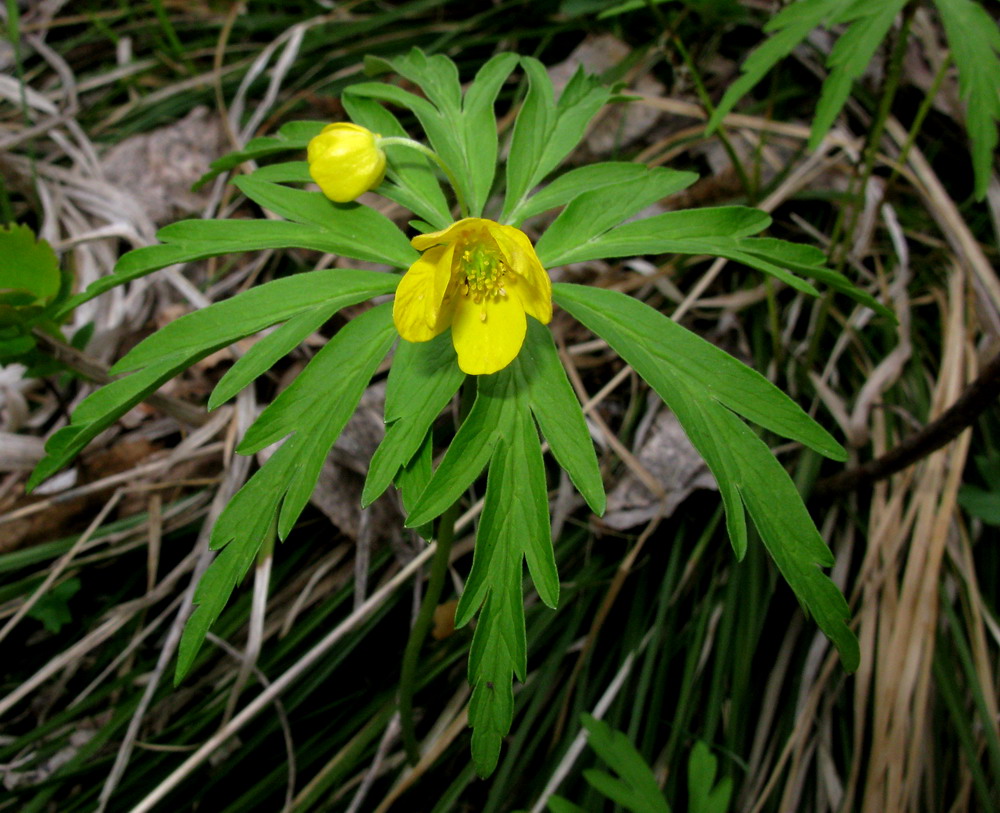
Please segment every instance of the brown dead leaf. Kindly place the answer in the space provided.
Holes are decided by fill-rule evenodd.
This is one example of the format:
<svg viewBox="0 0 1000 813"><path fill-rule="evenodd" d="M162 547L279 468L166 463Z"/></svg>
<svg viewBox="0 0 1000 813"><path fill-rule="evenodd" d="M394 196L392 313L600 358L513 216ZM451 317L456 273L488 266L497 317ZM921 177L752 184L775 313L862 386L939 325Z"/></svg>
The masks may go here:
<svg viewBox="0 0 1000 813"><path fill-rule="evenodd" d="M102 159L102 168L107 179L131 192L155 224L162 224L203 208L208 199L209 188L196 192L191 191L192 184L208 171L211 162L227 151L228 145L219 116L203 106L198 106L178 122L149 132L127 138L111 148Z"/></svg>

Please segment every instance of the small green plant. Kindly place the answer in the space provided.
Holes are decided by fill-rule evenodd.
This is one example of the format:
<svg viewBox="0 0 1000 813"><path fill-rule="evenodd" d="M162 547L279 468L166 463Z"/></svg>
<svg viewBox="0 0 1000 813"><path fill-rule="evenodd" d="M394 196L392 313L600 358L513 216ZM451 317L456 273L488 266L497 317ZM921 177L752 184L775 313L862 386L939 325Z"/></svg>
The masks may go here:
<svg viewBox="0 0 1000 813"><path fill-rule="evenodd" d="M614 803L633 813L671 813L671 807L663 796L652 770L625 735L588 714L581 714L582 723L588 734L588 743L602 760L616 773L617 777L596 769L584 770L584 777L588 783ZM693 746L688 762L688 813L727 813L732 792L732 780L727 777L715 784L718 761L705 743L699 741ZM583 809L562 797L554 795L546 802L550 813L582 813Z"/></svg>
<svg viewBox="0 0 1000 813"><path fill-rule="evenodd" d="M707 130L711 132L721 125L724 117L766 74L817 28L847 27L826 59L829 72L813 117L810 147L814 150L830 129L849 98L854 80L861 76L905 6L917 7L914 0L798 0L785 8L763 27L770 37L746 58L742 66L742 76L728 88L711 117ZM960 95L966 106L966 119L975 176L975 196L984 200L991 175L998 141L997 125L1000 119L1000 28L988 12L975 0L933 0L951 47L951 57L958 69Z"/></svg>
<svg viewBox="0 0 1000 813"><path fill-rule="evenodd" d="M61 314L71 286L71 276L61 269L57 256L47 241L37 238L29 226L18 224L0 227L0 365L19 363L27 366L27 376L41 376L57 371L61 366L38 347L34 330L60 338ZM89 331L78 331L80 340L84 340Z"/></svg>
<svg viewBox="0 0 1000 813"><path fill-rule="evenodd" d="M207 402L211 410L233 397L342 309L395 293L394 301L373 305L340 329L246 432L237 451L246 455L285 441L233 498L213 528L211 545L220 552L201 580L179 649L177 681L191 669L207 633L262 548L290 535L317 482L324 460L386 355L396 346L386 387L384 439L372 459L362 499L367 505L395 483L408 515L405 523L437 541L434 573L423 606L432 609L439 599L458 504L483 473L487 474L474 558L455 616L459 628L478 616L468 666L473 759L479 775L492 773L514 711L513 678L525 680L527 665L522 585L524 562L542 602L555 608L561 585L552 548L542 437L594 513L605 510L603 483L583 413L546 326L554 303L608 343L674 411L718 481L733 549L740 559L748 549L748 513L763 543L800 601L839 650L845 669L856 669L860 657L846 601L822 569L834 563L789 475L743 418L837 461L846 458L840 443L767 379L645 304L621 292L550 281L545 269L588 260L669 253L726 257L815 296L814 280L892 318L878 302L823 265L822 251L759 235L771 221L759 210L735 206L675 212L631 221L645 207L694 183L695 174L616 161L583 166L552 178L602 106L621 98L580 71L556 100L546 69L536 60L503 53L487 61L463 94L454 62L414 50L403 58L367 60L371 73L393 71L421 89L424 96L376 80L349 86L342 99L353 126L329 130L320 122L295 122L214 164L213 175L251 159L309 149L310 159L267 165L233 182L246 196L279 219L183 221L160 230L161 243L123 255L113 274L64 304L65 309L167 265L253 249L298 247L408 269L404 276L367 270L323 269L272 280L168 324L131 350L111 371L127 374L90 395L46 445L47 455L30 477L31 488L58 470L117 418L197 360L265 328L281 324L242 356L221 379ZM497 178L498 138L494 107L500 88L520 63L529 83L511 135L504 179ZM413 212L412 239L372 207L343 199L370 188ZM460 389L465 416L435 468L435 423ZM413 736L406 700L423 633L418 622L405 658L402 692L404 735ZM385 103L411 111L428 143L412 139ZM533 246L522 227L541 213L560 211ZM329 195L300 188L316 179ZM439 169L455 195L449 202Z"/></svg>

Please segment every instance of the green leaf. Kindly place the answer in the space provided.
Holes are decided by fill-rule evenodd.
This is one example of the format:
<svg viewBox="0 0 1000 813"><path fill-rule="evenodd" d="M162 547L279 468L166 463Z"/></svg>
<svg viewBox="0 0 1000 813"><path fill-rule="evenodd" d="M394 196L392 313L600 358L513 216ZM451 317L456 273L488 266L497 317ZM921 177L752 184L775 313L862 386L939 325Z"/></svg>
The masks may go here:
<svg viewBox="0 0 1000 813"><path fill-rule="evenodd" d="M960 96L966 106L966 119L972 150L972 159L975 176L975 196L979 201L985 198L992 172L998 144L998 123L1000 119L1000 32L996 21L984 7L972 0L935 0L958 71Z"/></svg>
<svg viewBox="0 0 1000 813"><path fill-rule="evenodd" d="M657 167L647 169L642 175L620 183L610 184L581 194L574 198L543 234L535 248L540 257L560 257L571 253L583 245L594 242L611 229L655 202L690 185L695 178L691 174ZM560 265L564 260L551 262Z"/></svg>
<svg viewBox="0 0 1000 813"><path fill-rule="evenodd" d="M203 348L196 353L171 355L136 373L109 383L84 399L73 412L71 424L58 430L45 442L46 455L36 466L26 483L26 492L30 491L65 465L102 431L167 381L199 359L227 345L221 344Z"/></svg>
<svg viewBox="0 0 1000 813"><path fill-rule="evenodd" d="M0 226L0 297L14 293L22 294L20 301L9 303L13 306L47 305L59 294L61 280L58 258L48 242L43 239L37 239L30 227L13 223L8 226Z"/></svg>
<svg viewBox="0 0 1000 813"><path fill-rule="evenodd" d="M532 418L528 382L518 360L496 374L477 377L477 398L435 473L407 519L409 527L424 525L456 501L489 462L486 492L470 574L456 612L456 625L465 625L482 605L470 653L468 678L474 689L469 708L473 758L478 774L486 777L495 767L502 739L510 729L513 712L512 677L525 678L527 666L522 587L522 563L525 559L540 598L551 607L558 603L559 583L551 541L547 491L539 437Z"/></svg>
<svg viewBox="0 0 1000 813"><path fill-rule="evenodd" d="M535 246L541 263L547 267L605 258L674 253L724 257L759 270L806 294L818 295L816 288L786 269L790 268L822 282L894 321L892 312L845 277L822 266L823 255L814 248L775 239L749 237L770 225L770 217L757 209L733 206L674 211L631 222L594 235L596 203L602 190L596 190L591 202L579 212L571 212L577 202L570 204L553 226L568 215L568 219L556 238L550 239L551 227Z"/></svg>
<svg viewBox="0 0 1000 813"><path fill-rule="evenodd" d="M70 578L54 587L40 597L28 612L29 616L41 622L47 631L53 634L58 634L62 627L72 621L72 616L67 602L80 590L81 584L77 578Z"/></svg>
<svg viewBox="0 0 1000 813"><path fill-rule="evenodd" d="M962 508L971 515L978 518L987 524L1000 527L1000 490L989 491L973 486L963 485L958 492L958 501Z"/></svg>
<svg viewBox="0 0 1000 813"><path fill-rule="evenodd" d="M554 90L544 65L533 57L521 57L521 64L529 80L529 91L515 122L507 164L507 189L501 221L510 222L512 213L518 209L532 188L542 181L579 144L591 119L612 96L612 92L600 84L596 78L586 75L581 68L564 89L557 104L554 100Z"/></svg>
<svg viewBox="0 0 1000 813"><path fill-rule="evenodd" d="M510 222L515 226L538 214L565 205L583 193L614 185L636 181L649 173L649 168L642 164L627 162L604 162L580 167L564 173L523 202L518 208L510 213ZM689 184L698 179L695 173L678 173L686 176Z"/></svg>
<svg viewBox="0 0 1000 813"><path fill-rule="evenodd" d="M471 175L471 194L468 201L470 212L474 217L481 214L485 205L494 179L498 147L498 139L494 105L501 86L518 62L517 55L510 53L500 53L491 58L480 70L466 92L462 112L461 123L467 167Z"/></svg>
<svg viewBox="0 0 1000 813"><path fill-rule="evenodd" d="M428 158L416 150L400 146L390 146L386 148L387 162L387 174L392 182L383 183L376 191L398 203L421 217L439 230L447 227L453 220L434 168ZM345 93L342 99L345 108L353 121L385 137L407 137L407 133L394 115L372 99Z"/></svg>
<svg viewBox="0 0 1000 813"><path fill-rule="evenodd" d="M473 616L494 584L496 550L501 547L501 555L516 555L519 563L522 556L526 559L532 579L544 603L551 607L558 605L559 584L551 540L546 486L539 441L529 414L515 413L510 439L502 439L491 461L487 489L490 502L489 511L485 505L477 540L472 567L456 612L456 627L464 626Z"/></svg>
<svg viewBox="0 0 1000 813"><path fill-rule="evenodd" d="M252 425L238 451L249 454L287 435L291 435L232 499L213 528L211 547L224 549L207 570L197 589L195 599L199 606L188 621L181 642L175 681L180 681L189 670L205 636L268 537L286 538L315 488L324 461L359 402L365 388L396 337L389 302L365 312L342 328L313 358L296 380L271 403Z"/></svg>
<svg viewBox="0 0 1000 813"><path fill-rule="evenodd" d="M528 387L528 397L532 412L559 465L566 471L574 485L596 514L603 515L606 505L606 499L601 474L594 447L581 407L560 360L550 330L533 319L529 319L527 337L517 359Z"/></svg>
<svg viewBox="0 0 1000 813"><path fill-rule="evenodd" d="M651 769L640 754L622 732L612 730L606 723L585 713L581 717L582 724L589 734L588 742L601 759L621 777L617 780L605 773L594 770L583 771L588 782L612 801L635 813L670 813L670 808L662 794Z"/></svg>
<svg viewBox="0 0 1000 813"><path fill-rule="evenodd" d="M366 57L368 73L392 70L420 87L427 96L427 101L396 87L379 83L364 83L350 87L344 96L376 98L407 107L417 116L432 146L454 175L472 216L480 216L492 185L497 153L497 138L494 103L500 87L517 62L516 55L504 53L496 55L485 64L471 84L463 101L457 68L451 60L442 55L427 56L416 47L404 57L393 59Z"/></svg>
<svg viewBox="0 0 1000 813"><path fill-rule="evenodd" d="M415 343L400 340L387 382L385 409L386 434L372 458L362 496L362 505L367 506L380 496L422 446L435 420L451 399L465 378L458 366L450 332L446 331L429 342Z"/></svg>
<svg viewBox="0 0 1000 813"><path fill-rule="evenodd" d="M546 802L549 813L587 813L584 809L578 806L564 798L557 795L551 795Z"/></svg>
<svg viewBox="0 0 1000 813"><path fill-rule="evenodd" d="M741 558L746 548L745 505L771 556L800 601L838 648L846 670L856 669L859 659L858 642L846 624L850 610L836 586L818 569L832 565L833 557L820 537L791 479L760 439L733 413L738 413L783 436L793 438L823 454L841 460L847 455L831 436L766 379L638 301L617 292L565 284L554 284L554 300L604 340L643 377L677 416L691 440L713 472L723 498L730 538L737 556Z"/></svg>
<svg viewBox="0 0 1000 813"><path fill-rule="evenodd" d="M717 760L704 742L698 740L693 747L688 763L688 813L727 813L732 793L732 780L728 776L716 784Z"/></svg>
<svg viewBox="0 0 1000 813"><path fill-rule="evenodd" d="M282 152L305 150L310 140L321 132L327 122L309 121L287 122L280 128L276 136L254 138L241 150L227 154L210 164L210 170L198 180L194 186L195 191L221 173L229 170L248 160L254 160Z"/></svg>

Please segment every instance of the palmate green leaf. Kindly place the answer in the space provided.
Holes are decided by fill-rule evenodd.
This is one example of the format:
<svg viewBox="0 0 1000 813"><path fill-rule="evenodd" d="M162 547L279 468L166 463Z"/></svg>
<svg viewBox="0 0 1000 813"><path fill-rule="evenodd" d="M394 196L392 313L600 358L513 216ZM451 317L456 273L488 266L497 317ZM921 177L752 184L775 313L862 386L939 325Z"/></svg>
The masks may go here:
<svg viewBox="0 0 1000 813"><path fill-rule="evenodd" d="M233 364L214 388L209 398L208 409L212 410L229 400L258 377L272 368L275 363L301 344L304 340L329 320L343 306L336 302L324 304L297 314L280 327L251 346L248 351Z"/></svg>
<svg viewBox="0 0 1000 813"><path fill-rule="evenodd" d="M633 162L603 162L579 167L566 172L547 184L536 193L523 201L519 207L510 213L510 224L517 226L529 218L549 210L563 206L583 193L608 186L635 181L648 174L649 168L645 165ZM692 173L692 182L698 177Z"/></svg>
<svg viewBox="0 0 1000 813"><path fill-rule="evenodd" d="M60 291L61 279L58 258L49 243L43 239L37 239L34 233L28 226L14 223L7 226L0 225L0 308L6 304L18 307L49 304ZM0 312L0 324L2 324L2 312Z"/></svg>
<svg viewBox="0 0 1000 813"><path fill-rule="evenodd" d="M832 459L846 460L846 451L827 431L813 420L789 397L764 377L717 347L641 302L620 292L556 282L553 289L555 301L613 346L637 347L671 374L695 382L704 387L707 396L746 418L779 435L795 440Z"/></svg>
<svg viewBox="0 0 1000 813"><path fill-rule="evenodd" d="M746 207L728 206L670 212L623 224L575 243L568 237L569 229L562 229L567 235L558 246L545 239L548 233L539 240L536 250L543 265L549 267L597 259L673 253L724 257L762 271L795 289L813 296L818 295L817 288L786 269L791 269L824 283L864 305L895 321L893 313L867 293L853 285L846 277L822 266L823 256L817 249L771 238L753 238L749 236L767 227L771 221L769 216L759 210ZM556 222L573 209L571 203ZM579 215L570 213L570 218L575 220Z"/></svg>
<svg viewBox="0 0 1000 813"><path fill-rule="evenodd" d="M758 238L748 237L739 239L740 252L761 262L766 262L780 268L795 271L849 297L895 323L897 319L892 311L869 294L856 286L843 275L825 267L826 258L822 251L814 247L772 238Z"/></svg>
<svg viewBox="0 0 1000 813"><path fill-rule="evenodd" d="M847 455L834 439L766 379L637 300L617 292L564 284L553 285L554 300L604 340L643 377L677 416L690 439L714 474L726 509L727 528L736 554L741 558L747 545L744 504L769 552L800 601L839 650L845 669L856 669L859 659L858 641L845 623L849 617L848 605L834 584L818 568L832 565L832 555L820 537L789 476L758 437L734 413L739 414L780 435L794 439L827 456L843 461Z"/></svg>
<svg viewBox="0 0 1000 813"><path fill-rule="evenodd" d="M829 75L824 82L812 125L809 148L815 150L828 132L848 99L854 81L862 75L870 63L877 49L888 33L896 17L909 0L884 0L874 3L869 0L855 0L830 22L837 24L849 24L847 30L841 35L828 56L827 65L830 69Z"/></svg>
<svg viewBox="0 0 1000 813"><path fill-rule="evenodd" d="M390 303L377 306L349 322L313 358L295 381L270 404L251 427L237 451L248 455L290 434L286 441L230 501L212 530L211 547L224 550L208 568L194 597L198 606L186 625L179 650L175 681L180 681L189 670L209 628L224 607L237 583L242 579L268 535L286 538L315 488L324 461L360 400L365 389L396 337Z"/></svg>
<svg viewBox="0 0 1000 813"><path fill-rule="evenodd" d="M527 387L529 404L533 414L559 465L566 471L574 485L596 514L603 515L606 505L606 498L595 450L581 408L559 357L550 331L534 319L529 319L526 340L516 360Z"/></svg>
<svg viewBox="0 0 1000 813"><path fill-rule="evenodd" d="M427 56L415 48L404 57L394 59L368 58L365 65L377 70L391 70L417 84L427 96L427 100L392 85L374 82L353 85L345 91L345 96L375 98L405 107L416 115L432 147L452 170L472 216L481 216L494 177L497 148L497 136L493 106L500 87L517 62L517 57L511 54L497 54L484 65L469 88L463 102L456 65L444 55Z"/></svg>
<svg viewBox="0 0 1000 813"><path fill-rule="evenodd" d="M546 803L549 813L588 813L583 808L575 804L560 796L553 794L548 799Z"/></svg>
<svg viewBox="0 0 1000 813"><path fill-rule="evenodd" d="M297 121L284 124L275 136L254 138L241 150L223 156L210 164L210 170L197 181L194 187L196 190L221 173L229 170L248 160L254 160L283 152L304 150L310 140L321 132L327 122L309 121Z"/></svg>
<svg viewBox="0 0 1000 813"><path fill-rule="evenodd" d="M385 408L386 435L372 457L362 496L362 506L366 507L379 497L396 477L402 467L409 463L421 448L435 420L457 391L466 376L458 367L450 332L445 332L429 342L413 343L401 339L387 380Z"/></svg>
<svg viewBox="0 0 1000 813"><path fill-rule="evenodd" d="M398 203L416 214L438 229L446 228L452 221L451 213L432 164L427 157L415 150L398 146L386 147L388 180L375 190ZM373 99L345 94L341 100L352 121L386 137L406 137L407 133L394 115Z"/></svg>
<svg viewBox="0 0 1000 813"><path fill-rule="evenodd" d="M482 776L491 774L496 764L501 742L509 730L513 714L512 675L525 680L527 664L522 588L522 558L526 558L540 597L550 606L557 604L559 587L549 531L548 503L539 442L530 414L522 402L514 417L510 438L502 438L491 461L483 512L479 527L472 569L456 613L456 625L466 623L479 605L485 600L470 652L468 676L473 689L469 707L469 722L473 729L472 753L477 772Z"/></svg>
<svg viewBox="0 0 1000 813"><path fill-rule="evenodd" d="M339 204L328 199L320 192L307 191L259 180L251 176L244 176L233 182L247 197L270 211L292 221L318 227L341 243L341 248L335 252L344 256L387 263L396 267L407 268L417 257L417 253L401 230L388 218L372 208L353 203Z"/></svg>
<svg viewBox="0 0 1000 813"><path fill-rule="evenodd" d="M54 433L46 443L46 455L29 478L28 488L32 489L67 463L104 429L171 378L198 360L244 337L318 307L334 310L394 291L399 279L396 275L345 269L326 269L271 281L174 321L139 344L112 368L112 373L138 371L98 389L84 400L74 411L70 425Z"/></svg>
<svg viewBox="0 0 1000 813"><path fill-rule="evenodd" d="M552 267L568 263L602 258L672 252L691 243L702 245L724 238L732 239L755 234L770 225L772 219L765 213L749 207L725 206L669 212L620 225L615 228L605 226L600 232L588 228L589 235L576 241L568 238L570 228L559 227L568 236L557 241L546 239L549 229L536 246L536 252L544 267ZM572 223L580 217L579 211L589 212L595 208L600 201L592 199L577 209L572 202L559 216L553 226L564 217Z"/></svg>
<svg viewBox="0 0 1000 813"><path fill-rule="evenodd" d="M621 777L616 779L606 773L592 769L584 771L584 776L589 783L612 801L635 813L670 813L670 808L663 796L651 769L624 733L612 729L606 723L587 714L582 714L581 719L584 727L589 733L588 743L603 761Z"/></svg>
<svg viewBox="0 0 1000 813"><path fill-rule="evenodd" d="M365 82L352 85L344 91L344 95L378 100L409 109L417 118L426 135L431 147L448 166L453 168L459 188L467 201L471 199L472 190L469 185L467 173L463 172L465 165L464 146L459 132L455 124L456 118L450 118L444 115L428 100L396 86L379 82Z"/></svg>
<svg viewBox="0 0 1000 813"><path fill-rule="evenodd" d="M465 625L482 606L470 654L468 679L474 687L468 715L473 731L472 744L473 760L480 775L488 775L495 767L502 739L509 729L513 713L512 676L524 679L526 671L526 650L522 589L522 563L524 559L541 600L553 608L558 602L559 584L551 541L546 484L539 437L532 416L529 389L518 360L496 374L478 377L476 401L407 520L408 527L424 525L453 503L489 464L485 501L477 533L472 568L456 612L456 625Z"/></svg>
<svg viewBox="0 0 1000 813"><path fill-rule="evenodd" d="M399 280L398 275L354 269L323 269L274 280L247 290L237 295L176 319L138 344L111 368L112 375L144 367L177 353L199 352L204 347L226 345L316 307L342 308L395 290Z"/></svg>
<svg viewBox="0 0 1000 813"><path fill-rule="evenodd" d="M501 221L510 223L512 213L518 210L532 189L557 167L580 141L590 120L613 95L611 90L599 84L595 78L578 71L564 89L557 104L554 99L554 89L544 65L532 57L521 57L521 64L529 79L529 90L515 122L506 169L507 187Z"/></svg>
<svg viewBox="0 0 1000 813"><path fill-rule="evenodd" d="M966 119L972 150L972 159L975 176L975 197L981 201L985 198L991 176L997 149L1000 111L1000 31L994 18L975 0L935 0L958 71L960 95L966 106Z"/></svg>
<svg viewBox="0 0 1000 813"><path fill-rule="evenodd" d="M535 249L540 257L563 257L583 246L598 241L602 235L648 206L688 186L698 178L696 174L657 167L647 169L638 177L619 183L611 184L577 195L565 208L539 239ZM561 264L565 260L553 260L553 264Z"/></svg>
<svg viewBox="0 0 1000 813"><path fill-rule="evenodd" d="M189 262L225 254L267 249L292 248L310 249L366 261L406 268L419 256L399 230L386 218L371 208L354 204L334 204L320 195L248 178L241 179L258 198L263 206L296 213L297 218L311 217L316 222L292 222L277 220L190 220L173 223L157 232L160 244L132 250L119 259L112 274L96 280L82 293L70 298L59 310L59 315L66 314L79 305L113 288L173 264ZM322 201L301 198L296 195L319 195ZM319 222L325 210L328 219Z"/></svg>
<svg viewBox="0 0 1000 813"><path fill-rule="evenodd" d="M462 95L457 67L453 61L441 54L427 56L421 49L414 47L406 55L390 59L372 55L366 55L364 61L366 75L372 76L390 72L394 72L414 83L422 89L430 101L443 113L457 116L461 109Z"/></svg>
<svg viewBox="0 0 1000 813"><path fill-rule="evenodd" d="M490 463L491 474L487 489L494 488L489 512L484 508L484 519L478 535L472 568L456 612L456 626L465 626L482 603L493 584L495 570L493 560L499 545L511 545L519 560L522 555L527 561L532 578L543 602L552 608L558 605L559 585L551 543L544 469L537 433L528 411L522 407L515 413L509 437L501 437L497 449Z"/></svg>
<svg viewBox="0 0 1000 813"><path fill-rule="evenodd" d="M510 53L501 53L493 57L480 69L465 95L461 120L467 166L471 174L472 190L470 212L482 213L494 179L498 149L498 137L494 107L500 88L519 61L518 55Z"/></svg>
<svg viewBox="0 0 1000 813"><path fill-rule="evenodd" d="M730 777L725 777L716 784L716 777L718 761L705 743L699 740L692 749L688 762L688 813L727 813L732 793L732 781Z"/></svg>

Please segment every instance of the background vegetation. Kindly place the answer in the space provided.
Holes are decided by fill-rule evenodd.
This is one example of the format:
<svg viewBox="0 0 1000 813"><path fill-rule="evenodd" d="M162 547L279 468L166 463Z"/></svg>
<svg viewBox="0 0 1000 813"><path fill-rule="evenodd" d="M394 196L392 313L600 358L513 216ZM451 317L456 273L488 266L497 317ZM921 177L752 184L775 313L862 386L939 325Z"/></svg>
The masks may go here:
<svg viewBox="0 0 1000 813"><path fill-rule="evenodd" d="M970 390L981 399L957 417L963 432L891 477L829 480L843 468L792 446L779 449L838 560L833 576L850 600L862 646L862 667L850 677L756 544L739 565L733 560L710 479L656 399L606 346L558 314L552 325L600 446L611 511L598 521L555 475L552 496L562 601L556 613L528 598L529 677L518 693L514 727L491 780L476 780L467 754L465 662L472 631L452 632L447 621L469 566L476 494L459 524L450 592L418 672L415 699L422 759L406 762L395 716L401 657L423 582L413 578L422 542L403 533L391 498L359 512L360 482L381 427L379 384L373 386L326 469L312 506L287 542L265 555L226 611L188 681L172 687L173 656L195 578L208 563L207 529L255 462L232 454L234 438L302 365L315 342L230 406L207 414L203 402L232 357L210 358L96 441L73 469L31 498L22 489L44 439L128 348L163 322L267 278L342 262L310 252L261 252L173 268L88 303L63 327L66 343L38 335L30 370L7 364L0 376L0 811L183 810L542 810L553 791L588 811L612 808L583 771L633 764L584 746L584 711L626 735L676 810L704 810L709 754L732 787L731 810L985 811L1000 802L997 586L1000 582L1000 423L995 405L1000 304L996 267L1000 185L988 176L978 201L964 103L937 5L907 2L848 86L846 105L827 136L809 146L811 127L840 27L812 27L709 136L705 124L780 4L767 0L690 0L657 4L496 0L470 16L468 2L159 1L8 3L0 60L0 219L29 226L54 246L63 272L78 289L109 271L122 251L154 241L155 228L183 215L246 217L250 207L224 180L190 191L210 161L289 120L341 118L340 90L364 77L363 56L421 48L453 57L467 79L497 50L535 55L565 79L578 63L636 91L637 100L606 110L573 162L614 158L698 171L703 179L665 207L746 203L773 213L772 234L820 246L835 266L896 312L898 325L835 295L812 301L733 263L668 256L557 269L558 277L632 292L747 362L797 398L851 450L850 469L907 443ZM518 80L503 89L497 113L505 133L525 88Z"/></svg>

